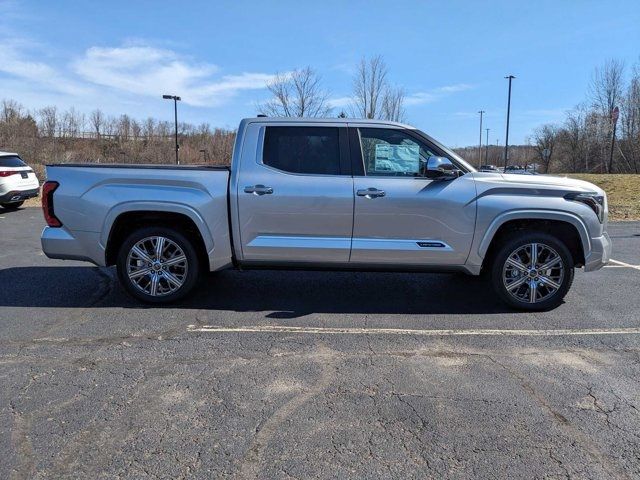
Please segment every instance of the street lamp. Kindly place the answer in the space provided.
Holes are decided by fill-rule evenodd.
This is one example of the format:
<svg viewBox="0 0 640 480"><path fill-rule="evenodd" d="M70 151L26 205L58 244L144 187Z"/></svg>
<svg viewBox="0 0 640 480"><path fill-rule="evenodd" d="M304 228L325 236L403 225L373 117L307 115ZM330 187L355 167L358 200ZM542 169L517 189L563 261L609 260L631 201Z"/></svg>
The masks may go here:
<svg viewBox="0 0 640 480"><path fill-rule="evenodd" d="M488 158L489 142L488 137L489 139L489 133L490 129L488 128L486 128L486 135L485 150L486 148L485 155L485 164L488 164Z"/></svg>
<svg viewBox="0 0 640 480"><path fill-rule="evenodd" d="M512 80L517 77L510 75L503 78L508 79L509 83L508 90L508 102L507 111L506 130L504 158L504 170L506 173L506 170L508 159L509 121L510 121L510 110L511 94Z"/></svg>
<svg viewBox="0 0 640 480"><path fill-rule="evenodd" d="M163 95L162 98L172 100L174 101L174 109L175 131L175 155L176 165L179 165L179 159L178 154L179 150L178 137L178 132L177 109L177 101L181 101L181 97L173 95Z"/></svg>
<svg viewBox="0 0 640 480"><path fill-rule="evenodd" d="M478 113L480 114L480 120L479 141L479 148L478 153L479 151L478 163L479 168L482 162L482 128L483 114L486 112L482 110L481 109Z"/></svg>

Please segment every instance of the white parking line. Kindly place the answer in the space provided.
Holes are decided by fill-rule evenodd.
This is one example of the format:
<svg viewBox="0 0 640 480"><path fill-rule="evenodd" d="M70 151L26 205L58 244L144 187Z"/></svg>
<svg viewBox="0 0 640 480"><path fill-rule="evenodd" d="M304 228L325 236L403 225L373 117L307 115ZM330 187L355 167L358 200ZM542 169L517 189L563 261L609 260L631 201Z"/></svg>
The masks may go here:
<svg viewBox="0 0 640 480"><path fill-rule="evenodd" d="M605 328L583 329L451 329L412 329L378 328L307 327L276 325L263 325L234 327L230 326L204 326L188 325L187 332L226 333L290 333L324 335L342 334L355 335L397 335L434 336L564 336L587 335L619 335L640 334L640 328Z"/></svg>
<svg viewBox="0 0 640 480"><path fill-rule="evenodd" d="M640 270L640 265L632 265L627 263L612 259L610 259L610 262L617 264L612 266L613 267L617 266L619 267L623 267L630 268L638 270Z"/></svg>

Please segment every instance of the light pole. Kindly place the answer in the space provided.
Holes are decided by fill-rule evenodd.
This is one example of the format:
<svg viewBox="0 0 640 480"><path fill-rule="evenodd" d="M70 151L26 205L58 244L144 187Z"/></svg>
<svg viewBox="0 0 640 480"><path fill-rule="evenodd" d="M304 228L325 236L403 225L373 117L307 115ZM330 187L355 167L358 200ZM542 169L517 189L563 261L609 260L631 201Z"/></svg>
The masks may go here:
<svg viewBox="0 0 640 480"><path fill-rule="evenodd" d="M488 128L486 128L486 133L485 152L485 164L489 163L488 162L489 143L488 137L489 139L489 133L490 129Z"/></svg>
<svg viewBox="0 0 640 480"><path fill-rule="evenodd" d="M181 101L181 97L173 95L163 95L162 98L165 99L169 99L174 101L174 110L175 132L175 155L176 165L179 165L179 155L178 132L177 109L177 101Z"/></svg>
<svg viewBox="0 0 640 480"><path fill-rule="evenodd" d="M614 148L616 136L616 128L619 115L619 107L615 106L612 110L610 114L612 126L612 131L610 152L609 159L608 173L612 173Z"/></svg>
<svg viewBox="0 0 640 480"><path fill-rule="evenodd" d="M508 146L509 132L510 110L511 94L512 80L517 77L509 75L504 78L508 79L509 83L508 90L508 102L507 111L506 130L504 158L504 170L506 173L506 169L508 161Z"/></svg>
<svg viewBox="0 0 640 480"><path fill-rule="evenodd" d="M478 113L480 114L480 119L479 140L479 148L478 152L479 152L478 164L479 168L482 162L482 132L483 114L486 112L482 110L481 109Z"/></svg>

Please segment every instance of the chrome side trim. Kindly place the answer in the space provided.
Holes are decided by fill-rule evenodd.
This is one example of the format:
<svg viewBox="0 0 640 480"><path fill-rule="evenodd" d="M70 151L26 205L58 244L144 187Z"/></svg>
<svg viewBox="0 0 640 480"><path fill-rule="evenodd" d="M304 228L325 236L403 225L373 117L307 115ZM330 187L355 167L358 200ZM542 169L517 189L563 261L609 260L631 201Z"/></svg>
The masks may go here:
<svg viewBox="0 0 640 480"><path fill-rule="evenodd" d="M439 240L429 239L385 239L363 238L354 238L352 244L352 250L390 250L413 251L437 251L448 252L453 251L452 247L445 243Z"/></svg>
<svg viewBox="0 0 640 480"><path fill-rule="evenodd" d="M303 248L326 249L351 249L351 239L347 237L316 237L292 236L259 235L249 242L247 246L252 247L290 248Z"/></svg>
<svg viewBox="0 0 640 480"><path fill-rule="evenodd" d="M252 247L293 248L336 249L383 250L418 251L453 251L452 247L445 243L439 240L427 239L385 239L363 238L354 238L353 241L347 237L323 237L289 236L261 235L254 238L247 246Z"/></svg>

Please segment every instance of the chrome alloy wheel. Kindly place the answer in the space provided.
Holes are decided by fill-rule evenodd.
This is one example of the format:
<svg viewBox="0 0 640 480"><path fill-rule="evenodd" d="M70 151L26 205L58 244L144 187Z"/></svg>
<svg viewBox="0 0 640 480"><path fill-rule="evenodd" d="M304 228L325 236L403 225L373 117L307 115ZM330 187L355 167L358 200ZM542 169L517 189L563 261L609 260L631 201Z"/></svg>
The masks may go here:
<svg viewBox="0 0 640 480"><path fill-rule="evenodd" d="M565 268L563 260L557 252L549 246L542 243L531 243L519 247L508 256L503 268L503 283L508 293L520 302L539 303L553 296L561 287L565 273Z"/></svg>
<svg viewBox="0 0 640 480"><path fill-rule="evenodd" d="M127 274L131 282L140 290L146 294L154 297L165 296L177 291L186 281L188 269L188 262L185 254L178 244L168 238L160 236L151 236L138 241L129 251L126 264Z"/></svg>

